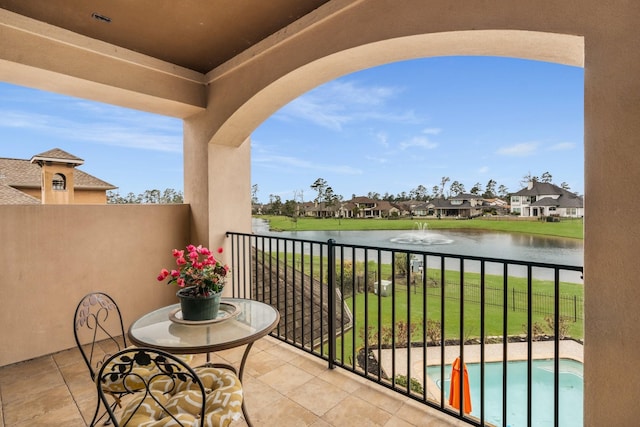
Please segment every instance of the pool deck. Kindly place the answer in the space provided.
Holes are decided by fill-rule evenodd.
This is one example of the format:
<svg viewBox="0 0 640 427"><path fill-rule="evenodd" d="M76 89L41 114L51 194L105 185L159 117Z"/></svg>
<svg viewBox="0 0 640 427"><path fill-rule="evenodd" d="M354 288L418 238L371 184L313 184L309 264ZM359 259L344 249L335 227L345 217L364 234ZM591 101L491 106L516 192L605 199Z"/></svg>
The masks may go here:
<svg viewBox="0 0 640 427"><path fill-rule="evenodd" d="M413 347L409 355L406 348L395 348L395 375L407 375L407 360L410 355L411 376L424 384L423 373L424 351L423 347ZM561 340L560 345L560 358L572 359L583 363L583 345L573 340ZM555 357L554 341L533 341L532 346L532 359L551 359ZM507 361L517 361L528 360L528 342L507 343ZM484 344L484 350L485 362L498 362L503 361L504 344ZM481 345L464 345L464 363L480 363ZM380 364L383 370L389 375L392 371L394 349L386 349L381 351L380 358ZM426 366L441 365L441 347L427 347L426 358ZM460 346L445 346L444 359L445 365L452 364L460 354ZM440 393L435 391L440 390L431 379L427 378L426 388L428 397L436 402L440 402Z"/></svg>

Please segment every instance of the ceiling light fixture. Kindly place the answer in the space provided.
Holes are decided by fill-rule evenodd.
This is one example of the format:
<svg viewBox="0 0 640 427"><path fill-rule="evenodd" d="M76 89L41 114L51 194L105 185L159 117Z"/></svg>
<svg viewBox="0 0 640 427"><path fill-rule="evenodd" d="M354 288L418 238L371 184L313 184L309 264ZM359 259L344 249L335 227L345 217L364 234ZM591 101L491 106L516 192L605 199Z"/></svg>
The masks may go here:
<svg viewBox="0 0 640 427"><path fill-rule="evenodd" d="M104 15L99 14L94 12L91 16L95 19L102 22L109 23L111 22L111 18L108 17Z"/></svg>

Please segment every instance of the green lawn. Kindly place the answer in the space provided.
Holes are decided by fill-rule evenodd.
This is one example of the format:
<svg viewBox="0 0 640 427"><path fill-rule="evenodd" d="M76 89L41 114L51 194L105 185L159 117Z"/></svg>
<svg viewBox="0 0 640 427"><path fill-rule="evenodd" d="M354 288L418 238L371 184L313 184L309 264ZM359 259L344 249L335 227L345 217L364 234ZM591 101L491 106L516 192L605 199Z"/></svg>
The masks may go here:
<svg viewBox="0 0 640 427"><path fill-rule="evenodd" d="M283 231L364 230L409 230L418 228L417 223L427 224L428 229L470 229L505 232L535 234L569 238L584 239L583 219L563 219L559 222L552 222L517 220L510 217L483 217L470 220L430 219L373 219L299 218L295 221L288 217L263 215L256 218L268 220L272 230Z"/></svg>
<svg viewBox="0 0 640 427"><path fill-rule="evenodd" d="M412 336L412 342L423 342L424 318L440 322L442 310L441 288L437 287L427 288L426 305L422 284L408 289L402 285L397 286L394 296L380 297L372 293L361 293L345 301L354 314L354 328L338 338L337 354L341 356L344 347L344 362L352 360L354 348L358 349L364 345L365 326L385 329L390 332L392 324L396 326L395 334L402 334L403 324L415 324ZM479 274L465 274L465 295L463 339L478 338L482 321L480 298L473 298L472 288L479 284ZM459 276L457 272L449 272L454 284L448 276L445 287L445 332L444 339L460 339L460 310L459 287L454 285ZM514 310L511 297L513 292L527 294L526 278L509 277L507 287L507 335L526 335L528 318L527 311ZM501 296L491 304L487 290L484 317L485 336L504 336L504 312L502 304L494 304L503 300ZM535 313L540 310L538 299L534 298L532 302L532 314L533 336L547 334L552 335L552 329L547 319L548 315ZM584 333L582 319L567 318L560 324L566 327L565 335L582 340ZM583 285L570 283L560 283L560 295L570 299L575 296L578 302L582 303ZM533 281L532 288L533 293L553 295L553 283L548 281ZM486 289L495 289L502 296L503 282L502 277L487 275L485 282ZM378 306L379 302L381 306L380 324L378 322ZM429 273L429 277L436 277L438 282L437 272ZM370 337L370 342L376 342L377 337ZM365 325L365 306L368 319ZM578 307L578 312L582 314L582 307ZM395 319L392 313L395 307Z"/></svg>

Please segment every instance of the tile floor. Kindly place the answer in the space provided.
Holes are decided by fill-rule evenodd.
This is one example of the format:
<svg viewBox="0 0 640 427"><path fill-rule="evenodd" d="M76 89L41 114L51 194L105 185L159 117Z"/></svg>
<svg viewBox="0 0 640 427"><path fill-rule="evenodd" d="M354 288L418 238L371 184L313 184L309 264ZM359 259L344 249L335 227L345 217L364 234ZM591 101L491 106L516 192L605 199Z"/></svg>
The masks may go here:
<svg viewBox="0 0 640 427"><path fill-rule="evenodd" d="M247 410L254 426L298 427L303 426L325 427L330 426L379 426L394 427L417 426L439 427L468 425L338 368L330 371L323 361L269 336L255 343L250 353L244 373L244 391ZM54 354L0 368L0 426L12 427L33 426L85 427L90 423L96 400L95 390L79 352L74 348ZM219 352L213 360L239 365L243 348ZM242 419L233 423L232 427L242 427L248 424ZM197 356L194 365L204 362L204 356Z"/></svg>

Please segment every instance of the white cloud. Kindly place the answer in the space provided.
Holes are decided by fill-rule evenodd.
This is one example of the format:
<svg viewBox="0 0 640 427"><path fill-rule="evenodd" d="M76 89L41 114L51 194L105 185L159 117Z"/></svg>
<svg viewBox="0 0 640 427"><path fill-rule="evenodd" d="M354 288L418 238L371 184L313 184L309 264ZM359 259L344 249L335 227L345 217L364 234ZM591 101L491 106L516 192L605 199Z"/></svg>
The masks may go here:
<svg viewBox="0 0 640 427"><path fill-rule="evenodd" d="M423 130L422 133L430 135L437 135L441 133L442 131L442 129L438 128L427 128Z"/></svg>
<svg viewBox="0 0 640 427"><path fill-rule="evenodd" d="M174 119L107 106L83 102L72 104L76 107L69 112L68 104L61 106L61 115L46 114L16 110L0 111L0 128L18 128L40 134L44 139L53 137L68 140L81 141L103 145L169 152L182 152L182 127Z"/></svg>
<svg viewBox="0 0 640 427"><path fill-rule="evenodd" d="M384 132L377 132L374 136L382 146L386 148L387 147L389 146L388 139L388 135Z"/></svg>
<svg viewBox="0 0 640 427"><path fill-rule="evenodd" d="M365 156L365 159L369 161L381 164L387 163L388 161L388 159L383 157L377 157L369 156Z"/></svg>
<svg viewBox="0 0 640 427"><path fill-rule="evenodd" d="M400 143L400 149L404 150L411 147L415 147L427 149L431 149L436 148L438 144L430 141L428 138L421 136L416 136L408 140Z"/></svg>
<svg viewBox="0 0 640 427"><path fill-rule="evenodd" d="M537 149L539 144L536 142L532 142L528 143L521 143L506 147L499 148L496 153L500 155L520 157L528 156L534 153Z"/></svg>
<svg viewBox="0 0 640 427"><path fill-rule="evenodd" d="M550 151L560 151L569 150L573 149L576 145L575 143L569 142L562 142L564 143L559 143L552 146L547 149Z"/></svg>
<svg viewBox="0 0 640 427"><path fill-rule="evenodd" d="M329 129L340 131L348 123L370 120L403 123L418 123L422 120L411 110L403 111L395 111L386 107L387 101L397 96L404 89L388 86L368 86L362 85L355 81L337 80L321 86L295 99L281 109L274 117L283 120L301 119Z"/></svg>
<svg viewBox="0 0 640 427"><path fill-rule="evenodd" d="M483 174L484 174L488 173L490 169L488 168L490 167L484 166L478 169L478 173Z"/></svg>
<svg viewBox="0 0 640 427"><path fill-rule="evenodd" d="M321 164L307 160L288 156L266 155L264 156L254 156L251 161L255 164L265 164L271 168L278 169L285 166L289 168L295 168L307 170L314 170L323 172L340 174L345 175L359 175L363 173L363 171L348 165L331 165Z"/></svg>

